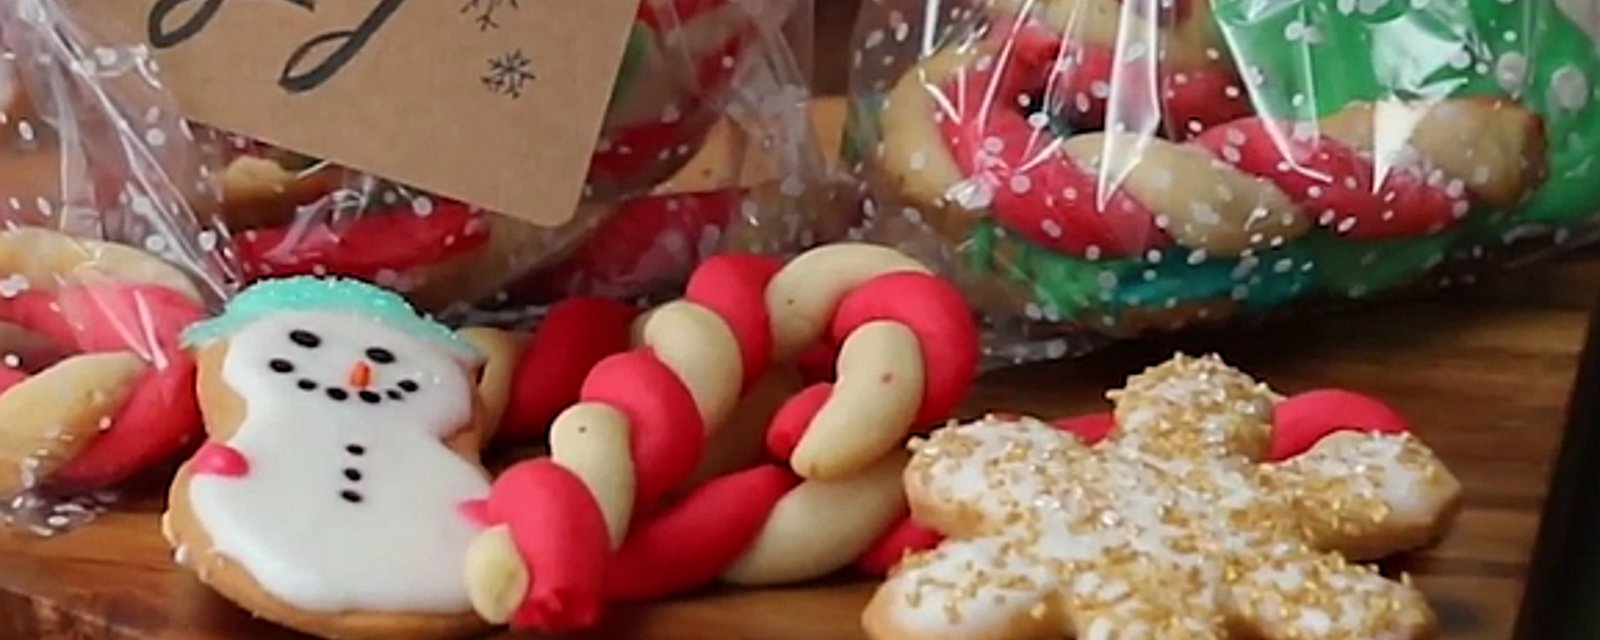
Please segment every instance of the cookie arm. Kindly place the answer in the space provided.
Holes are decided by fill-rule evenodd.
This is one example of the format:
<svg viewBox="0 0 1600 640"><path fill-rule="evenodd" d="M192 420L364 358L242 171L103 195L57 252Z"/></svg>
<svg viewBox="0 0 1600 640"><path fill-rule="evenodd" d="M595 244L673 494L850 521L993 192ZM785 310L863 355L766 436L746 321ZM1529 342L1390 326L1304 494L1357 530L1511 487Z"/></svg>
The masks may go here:
<svg viewBox="0 0 1600 640"><path fill-rule="evenodd" d="M1364 434L1341 432L1326 437L1306 453L1264 471L1267 488L1292 497L1294 510L1315 548L1338 552L1354 560L1375 559L1432 542L1459 508L1462 486L1431 451L1409 434Z"/></svg>
<svg viewBox="0 0 1600 640"><path fill-rule="evenodd" d="M1334 555L1319 554L1308 549L1282 550L1264 563L1242 573L1228 587L1222 597L1230 628L1244 630L1244 636L1269 640L1324 637L1373 638L1430 638L1437 624L1422 594L1406 584L1389 580L1370 567L1351 564Z"/></svg>

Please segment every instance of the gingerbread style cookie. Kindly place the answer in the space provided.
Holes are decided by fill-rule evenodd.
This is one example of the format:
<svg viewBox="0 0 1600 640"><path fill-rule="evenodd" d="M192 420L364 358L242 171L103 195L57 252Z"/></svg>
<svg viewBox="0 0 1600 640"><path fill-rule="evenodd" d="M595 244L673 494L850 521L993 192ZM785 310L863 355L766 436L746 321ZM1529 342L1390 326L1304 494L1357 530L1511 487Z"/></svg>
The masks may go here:
<svg viewBox="0 0 1600 640"><path fill-rule="evenodd" d="M917 445L905 478L915 518L950 536L940 547L907 559L877 592L862 617L871 638L1003 639L1008 638L1425 638L1434 631L1435 619L1420 591L1357 563L1429 543L1444 530L1459 504L1461 485L1432 453L1409 434L1340 432L1325 436L1308 450L1283 462L1265 463L1275 438L1272 424L1277 394L1216 358L1179 357L1132 378L1114 399L1116 425L1104 441L1093 445L1039 420L995 418L939 431Z"/></svg>
<svg viewBox="0 0 1600 640"><path fill-rule="evenodd" d="M352 280L297 278L259 283L232 300L222 315L189 328L184 340L198 351L200 403L209 439L181 469L172 486L163 528L179 562L224 596L264 618L304 632L339 639L451 638L481 630L484 625L473 615L464 580L466 548L479 530L467 505L487 494L490 480L476 460L483 407L475 386L484 357L467 339L420 316L398 295Z"/></svg>

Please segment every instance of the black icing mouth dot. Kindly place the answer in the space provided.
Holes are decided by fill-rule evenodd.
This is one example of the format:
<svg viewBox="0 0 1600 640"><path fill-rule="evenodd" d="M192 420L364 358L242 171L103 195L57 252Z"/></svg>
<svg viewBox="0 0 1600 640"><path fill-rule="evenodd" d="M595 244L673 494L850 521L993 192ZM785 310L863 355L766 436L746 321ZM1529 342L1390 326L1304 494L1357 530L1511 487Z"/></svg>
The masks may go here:
<svg viewBox="0 0 1600 640"><path fill-rule="evenodd" d="M358 395L361 400L370 404L375 404L381 401L382 397L377 393L370 391L363 390L358 393Z"/></svg>
<svg viewBox="0 0 1600 640"><path fill-rule="evenodd" d="M366 349L366 356L373 362L379 364L389 364L395 362L396 358L392 352L386 349L379 347Z"/></svg>
<svg viewBox="0 0 1600 640"><path fill-rule="evenodd" d="M401 392L394 390L390 390L385 393L392 400L401 400L405 397Z"/></svg>
<svg viewBox="0 0 1600 640"><path fill-rule="evenodd" d="M305 391L315 391L319 386L316 382L308 379L302 379L296 382L298 388Z"/></svg>
<svg viewBox="0 0 1600 640"><path fill-rule="evenodd" d="M314 348L319 347L322 341L320 337L312 332L300 329L296 329L289 333L289 339L294 343L305 348Z"/></svg>
<svg viewBox="0 0 1600 640"><path fill-rule="evenodd" d="M342 389L336 388L330 388L326 390L326 395L331 399L337 401L343 401L349 398L348 392Z"/></svg>
<svg viewBox="0 0 1600 640"><path fill-rule="evenodd" d="M285 374L293 372L295 369L294 365L289 361L281 358L274 358L269 363L269 367L275 372Z"/></svg>
<svg viewBox="0 0 1600 640"><path fill-rule="evenodd" d="M398 383L398 387L403 391L407 393L413 393L419 390L419 385L415 382L411 380L403 380Z"/></svg>

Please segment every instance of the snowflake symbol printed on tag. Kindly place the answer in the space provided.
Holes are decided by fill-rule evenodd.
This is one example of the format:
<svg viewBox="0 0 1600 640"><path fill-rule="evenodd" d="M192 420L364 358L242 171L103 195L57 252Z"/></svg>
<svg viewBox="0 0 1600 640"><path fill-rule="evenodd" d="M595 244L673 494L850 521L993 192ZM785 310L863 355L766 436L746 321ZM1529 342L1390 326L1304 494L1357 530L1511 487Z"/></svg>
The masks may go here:
<svg viewBox="0 0 1600 640"><path fill-rule="evenodd" d="M481 32L499 28L500 24L496 20L496 13L502 9L509 8L514 11L520 10L519 0L469 0L461 7L461 14L471 13L475 15L474 19Z"/></svg>
<svg viewBox="0 0 1600 640"><path fill-rule="evenodd" d="M489 70L480 80L490 92L514 98L520 98L527 83L537 78L531 69L532 61L525 54L520 49L489 59Z"/></svg>

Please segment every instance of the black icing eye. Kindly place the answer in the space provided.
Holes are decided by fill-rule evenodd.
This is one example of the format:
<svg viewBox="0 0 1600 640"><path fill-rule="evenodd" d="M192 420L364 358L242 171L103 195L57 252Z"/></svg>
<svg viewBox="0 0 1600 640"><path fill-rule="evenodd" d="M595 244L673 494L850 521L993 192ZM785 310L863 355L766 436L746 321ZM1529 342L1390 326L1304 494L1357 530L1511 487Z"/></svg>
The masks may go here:
<svg viewBox="0 0 1600 640"><path fill-rule="evenodd" d="M381 396L375 392L363 390L358 393L359 398L366 403L373 404L380 402Z"/></svg>
<svg viewBox="0 0 1600 640"><path fill-rule="evenodd" d="M269 363L270 368L275 372L285 374L293 372L295 369L294 365L289 361L284 359L278 358L280 359L272 359Z"/></svg>
<svg viewBox="0 0 1600 640"><path fill-rule="evenodd" d="M393 363L396 359L393 353L386 349L379 347L366 349L366 356L373 362L379 364L388 364Z"/></svg>
<svg viewBox="0 0 1600 640"><path fill-rule="evenodd" d="M336 401L343 401L348 399L349 395L345 390L336 388L330 388L325 391L328 397Z"/></svg>
<svg viewBox="0 0 1600 640"><path fill-rule="evenodd" d="M290 332L289 337L291 341L300 346L306 348L315 348L321 345L321 338L314 333L304 330L297 329Z"/></svg>
<svg viewBox="0 0 1600 640"><path fill-rule="evenodd" d="M416 392L419 388L418 384L411 380L403 380L398 383L400 389L408 393Z"/></svg>

